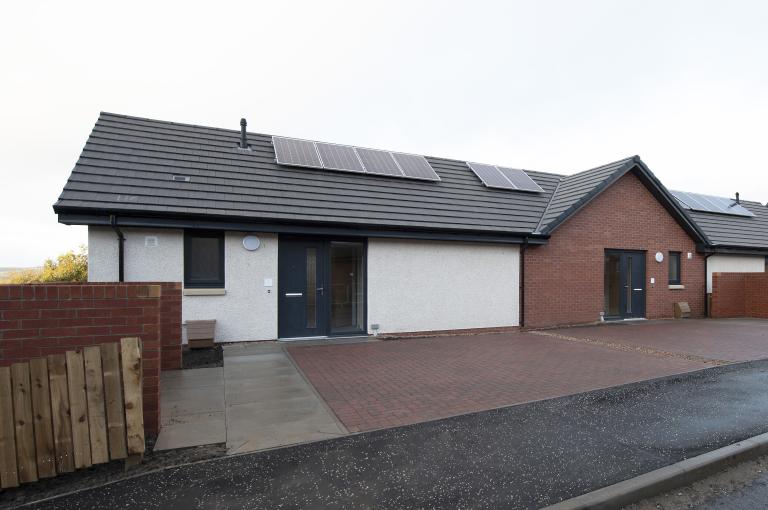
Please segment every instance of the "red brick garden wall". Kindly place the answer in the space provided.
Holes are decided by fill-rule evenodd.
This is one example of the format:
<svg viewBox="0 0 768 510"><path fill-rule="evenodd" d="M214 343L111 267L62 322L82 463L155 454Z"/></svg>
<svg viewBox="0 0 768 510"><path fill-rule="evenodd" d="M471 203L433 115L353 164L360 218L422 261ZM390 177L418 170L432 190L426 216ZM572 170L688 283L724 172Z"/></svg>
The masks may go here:
<svg viewBox="0 0 768 510"><path fill-rule="evenodd" d="M86 346L117 341L123 337L141 337L143 350L143 382L145 427L148 434L156 434L159 429L159 378L161 369L180 368L181 360L181 283L88 283L75 284L0 285L0 365L8 365L14 362L63 352Z"/></svg>
<svg viewBox="0 0 768 510"><path fill-rule="evenodd" d="M768 318L768 273L713 273L711 315L715 318L742 317Z"/></svg>
<svg viewBox="0 0 768 510"><path fill-rule="evenodd" d="M541 327L596 322L604 308L604 254L606 249L633 250L646 251L646 317L651 318L673 318L673 304L678 301L686 301L690 304L692 317L703 317L705 287L704 258L696 252L695 243L635 175L630 172L591 201L588 205L560 226L552 235L547 245L528 247L525 258L525 327ZM668 289L668 251L681 251L681 270L683 289ZM658 264L653 257L658 250L666 256L664 262ZM693 253L693 259L687 259L688 252ZM655 278L655 285L650 284L650 277Z"/></svg>

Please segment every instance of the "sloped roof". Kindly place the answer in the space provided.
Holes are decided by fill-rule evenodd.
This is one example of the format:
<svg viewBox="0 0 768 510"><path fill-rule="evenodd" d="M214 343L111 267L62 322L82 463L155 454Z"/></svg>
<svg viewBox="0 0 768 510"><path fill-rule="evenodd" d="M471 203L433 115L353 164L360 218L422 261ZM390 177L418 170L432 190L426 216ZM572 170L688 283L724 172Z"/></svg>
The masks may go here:
<svg viewBox="0 0 768 510"><path fill-rule="evenodd" d="M758 202L741 200L740 204L753 213L754 217L739 216L710 213L690 210L686 211L707 236L712 246L719 247L727 247L750 248L768 250L768 208Z"/></svg>
<svg viewBox="0 0 768 510"><path fill-rule="evenodd" d="M174 123L102 112L54 208L58 214L92 212L126 214L176 215L262 221L499 233L504 234L528 234L534 231L561 176L542 172L527 172L544 189L545 193L520 193L486 188L463 161L430 157L426 158L443 180L437 183L280 166L276 164L270 135L248 133L251 151L237 150L240 131ZM177 182L171 179L174 174L190 176L190 182Z"/></svg>
<svg viewBox="0 0 768 510"><path fill-rule="evenodd" d="M636 165L635 157L631 157L561 178L550 202L542 218L538 231L545 233L550 232L608 186Z"/></svg>
<svg viewBox="0 0 768 510"><path fill-rule="evenodd" d="M98 214L163 218L179 217L217 221L336 226L342 227L545 237L628 171L634 171L656 197L693 237L705 243L708 239L637 155L568 176L525 170L543 189L543 193L512 192L485 187L463 161L434 157L426 157L442 180L438 183L276 165L271 135L248 133L249 151L237 149L240 131L148 119L109 113L101 113L54 208L61 222L90 224ZM189 176L189 182L173 181L173 175Z"/></svg>

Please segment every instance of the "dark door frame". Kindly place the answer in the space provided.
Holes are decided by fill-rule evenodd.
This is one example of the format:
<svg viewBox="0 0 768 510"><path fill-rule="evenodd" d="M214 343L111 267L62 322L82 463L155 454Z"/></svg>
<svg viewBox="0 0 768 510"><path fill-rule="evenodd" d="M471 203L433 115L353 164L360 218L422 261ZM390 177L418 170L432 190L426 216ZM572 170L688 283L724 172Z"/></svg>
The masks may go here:
<svg viewBox="0 0 768 510"><path fill-rule="evenodd" d="M607 314L603 317L607 320L620 320L646 318L647 314L647 250L639 250L616 249L604 249L604 259L609 254L617 254L621 256L620 267L620 284L623 289L627 288L626 283L626 278L627 268L625 264L625 255L629 254L640 255L643 263L642 274L642 314L630 313L629 315L626 311L626 294L622 292L620 295L619 315L607 316L608 310L603 311ZM607 277L604 272L604 283L603 287L605 290L605 280Z"/></svg>
<svg viewBox="0 0 768 510"><path fill-rule="evenodd" d="M295 240L320 243L323 248L323 254L318 258L324 262L323 267L318 269L322 274L322 278L328 288L328 292L324 292L322 298L327 301L324 306L317 308L323 310L325 315L324 320L326 331L319 337L343 337L368 335L368 267L367 263L368 249L368 238L362 237L350 237L334 236L282 234L278 236L278 276L280 273L279 269L280 261L281 242ZM331 277L331 265L330 250L332 242L361 242L363 247L362 261L363 283L363 327L359 330L340 333L333 333L331 323L332 304L331 300L332 294L330 289ZM290 339L281 335L280 326L280 297L283 290L279 277L277 284L278 292L278 339Z"/></svg>

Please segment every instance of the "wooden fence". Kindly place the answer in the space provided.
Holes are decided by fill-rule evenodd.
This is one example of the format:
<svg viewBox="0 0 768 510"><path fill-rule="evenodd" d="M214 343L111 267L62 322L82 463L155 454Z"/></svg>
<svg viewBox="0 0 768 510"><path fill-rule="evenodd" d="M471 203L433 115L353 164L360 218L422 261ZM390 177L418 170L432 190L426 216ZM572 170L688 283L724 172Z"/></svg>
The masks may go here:
<svg viewBox="0 0 768 510"><path fill-rule="evenodd" d="M134 460L142 455L145 448L142 397L142 373L141 344L139 338L123 338L120 343L109 343L18 363L0 368L0 487L7 488L117 459Z"/></svg>

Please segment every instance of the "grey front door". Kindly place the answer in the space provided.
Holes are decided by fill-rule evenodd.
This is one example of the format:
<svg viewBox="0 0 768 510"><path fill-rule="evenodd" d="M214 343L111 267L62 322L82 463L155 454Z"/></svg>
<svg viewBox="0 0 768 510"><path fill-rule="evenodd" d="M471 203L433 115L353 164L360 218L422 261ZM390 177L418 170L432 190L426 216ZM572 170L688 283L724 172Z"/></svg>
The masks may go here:
<svg viewBox="0 0 768 510"><path fill-rule="evenodd" d="M278 333L281 338L325 336L328 332L327 321L326 277L327 273L325 259L326 255L325 244L320 241L305 239L281 239L279 243L278 258Z"/></svg>
<svg viewBox="0 0 768 510"><path fill-rule="evenodd" d="M646 292L645 275L645 252L637 251L605 250L605 316L610 319L637 318L645 318L645 296Z"/></svg>
<svg viewBox="0 0 768 510"><path fill-rule="evenodd" d="M366 246L364 240L350 238L336 239L310 237L303 238L285 236L280 238L278 248L278 334L280 338L358 335L366 333L365 268L365 258Z"/></svg>

